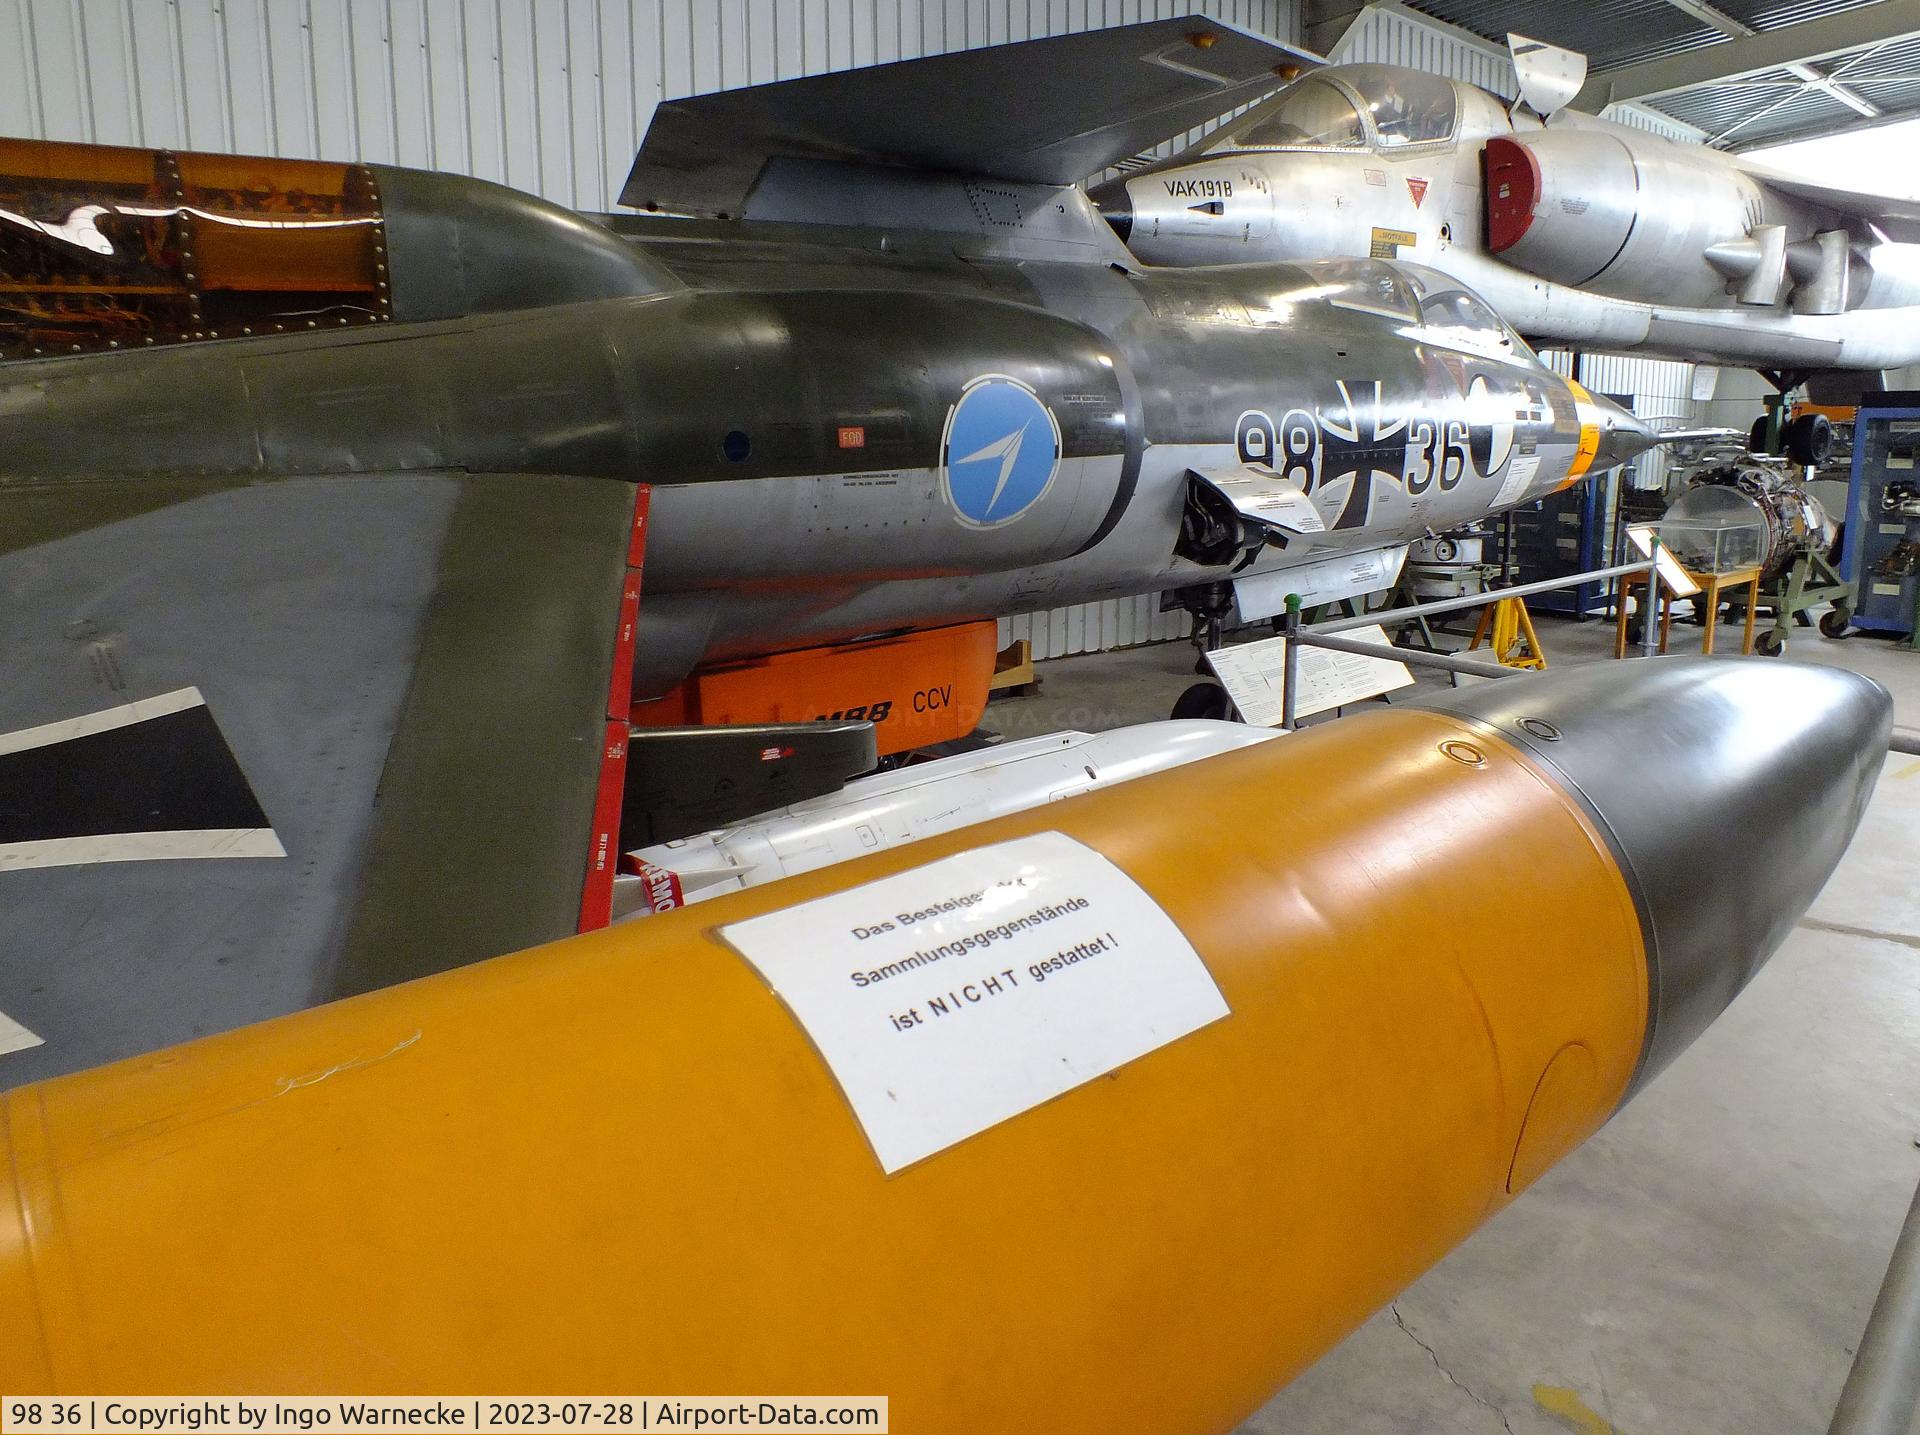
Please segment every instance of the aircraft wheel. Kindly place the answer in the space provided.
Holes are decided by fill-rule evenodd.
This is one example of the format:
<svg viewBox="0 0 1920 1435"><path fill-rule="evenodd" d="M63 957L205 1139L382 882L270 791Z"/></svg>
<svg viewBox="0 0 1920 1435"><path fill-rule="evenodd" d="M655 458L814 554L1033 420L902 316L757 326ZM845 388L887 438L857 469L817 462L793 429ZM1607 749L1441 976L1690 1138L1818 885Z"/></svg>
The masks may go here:
<svg viewBox="0 0 1920 1435"><path fill-rule="evenodd" d="M1831 452L1833 441L1832 425L1824 414L1805 414L1789 423L1784 437L1787 454L1794 462L1815 466L1824 462Z"/></svg>
<svg viewBox="0 0 1920 1435"><path fill-rule="evenodd" d="M1753 651L1762 656L1777 657L1784 653L1786 645L1784 640L1777 630L1770 628L1756 635Z"/></svg>
<svg viewBox="0 0 1920 1435"><path fill-rule="evenodd" d="M1845 637L1849 631L1851 619L1851 610L1843 605L1836 605L1820 617L1818 624L1819 631L1825 637L1837 640Z"/></svg>
<svg viewBox="0 0 1920 1435"><path fill-rule="evenodd" d="M1173 707L1170 715L1173 720L1196 719L1230 719L1233 715L1232 705L1224 688L1216 683L1206 682L1190 685L1180 696Z"/></svg>
<svg viewBox="0 0 1920 1435"><path fill-rule="evenodd" d="M1768 418L1764 415L1754 421L1749 433L1748 446L1749 453L1764 455L1767 451L1767 440Z"/></svg>

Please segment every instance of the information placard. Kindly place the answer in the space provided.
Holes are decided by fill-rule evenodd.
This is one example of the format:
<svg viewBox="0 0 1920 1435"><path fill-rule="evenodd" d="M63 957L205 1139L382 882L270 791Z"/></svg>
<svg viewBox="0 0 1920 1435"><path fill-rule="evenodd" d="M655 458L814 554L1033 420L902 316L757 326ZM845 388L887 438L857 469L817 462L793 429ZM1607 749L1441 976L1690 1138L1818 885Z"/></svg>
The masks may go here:
<svg viewBox="0 0 1920 1435"><path fill-rule="evenodd" d="M1372 698L1415 682L1406 664L1396 660L1345 653L1302 644L1296 668L1295 718ZM1244 720L1252 725L1275 726L1282 720L1286 640L1284 636L1217 649L1206 654L1207 660ZM1341 635L1356 641L1389 645L1383 628L1376 623Z"/></svg>
<svg viewBox="0 0 1920 1435"><path fill-rule="evenodd" d="M720 934L758 970L812 1038L845 1093L885 1171L890 1174L1107 1073L1229 1014L1226 1002L1194 947L1155 901L1108 858L1060 832L1046 832L958 854L853 889L724 927Z"/></svg>
<svg viewBox="0 0 1920 1435"><path fill-rule="evenodd" d="M1655 560L1660 576L1668 592L1677 597L1690 597L1699 593L1700 586L1679 562L1670 548L1662 543ZM1649 524L1630 525L1626 531L1634 547L1642 558L1653 553L1653 536L1656 526Z"/></svg>
<svg viewBox="0 0 1920 1435"><path fill-rule="evenodd" d="M1519 500L1528 488L1539 468L1541 460L1536 451L1515 451L1511 456L1508 472L1491 505L1496 510Z"/></svg>

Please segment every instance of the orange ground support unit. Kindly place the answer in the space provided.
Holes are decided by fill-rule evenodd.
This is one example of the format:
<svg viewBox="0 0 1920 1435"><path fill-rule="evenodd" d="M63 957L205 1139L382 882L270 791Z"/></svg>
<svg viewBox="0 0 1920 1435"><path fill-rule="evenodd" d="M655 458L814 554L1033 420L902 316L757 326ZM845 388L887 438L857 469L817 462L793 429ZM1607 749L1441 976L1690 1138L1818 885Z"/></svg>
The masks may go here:
<svg viewBox="0 0 1920 1435"><path fill-rule="evenodd" d="M699 670L666 696L634 705L632 720L635 726L708 725L865 718L875 722L880 755L909 751L964 736L978 724L985 708L997 650L996 624L982 621L845 645L807 649Z"/></svg>
<svg viewBox="0 0 1920 1435"><path fill-rule="evenodd" d="M1856 422L1858 410L1857 405L1818 404L1802 402L1793 405L1790 411L1790 417L1795 419L1807 415L1819 415L1827 417L1830 422L1835 424Z"/></svg>

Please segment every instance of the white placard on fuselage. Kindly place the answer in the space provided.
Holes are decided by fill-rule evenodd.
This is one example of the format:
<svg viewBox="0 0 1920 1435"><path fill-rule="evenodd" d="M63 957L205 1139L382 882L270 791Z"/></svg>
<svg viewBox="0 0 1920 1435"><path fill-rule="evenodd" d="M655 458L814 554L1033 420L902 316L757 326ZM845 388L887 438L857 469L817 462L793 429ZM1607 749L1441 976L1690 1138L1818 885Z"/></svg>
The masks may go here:
<svg viewBox="0 0 1920 1435"><path fill-rule="evenodd" d="M1346 653L1302 644L1296 670L1295 718L1375 697L1415 682L1406 664L1396 660ZM1278 637L1214 650L1205 656L1245 722L1272 727L1282 719L1286 637ZM1381 626L1369 625L1342 635L1353 640L1389 646Z"/></svg>
<svg viewBox="0 0 1920 1435"><path fill-rule="evenodd" d="M719 934L757 969L805 1029L841 1086L885 1171L891 1174L1125 1065L1227 1015L1228 1007L1204 962L1159 904L1105 856L1061 833L1047 832L961 853L843 892L724 927Z"/></svg>
<svg viewBox="0 0 1920 1435"><path fill-rule="evenodd" d="M1525 451L1515 451L1511 457L1507 474L1491 505L1496 510L1520 500L1530 486L1540 466L1541 459L1537 452Z"/></svg>

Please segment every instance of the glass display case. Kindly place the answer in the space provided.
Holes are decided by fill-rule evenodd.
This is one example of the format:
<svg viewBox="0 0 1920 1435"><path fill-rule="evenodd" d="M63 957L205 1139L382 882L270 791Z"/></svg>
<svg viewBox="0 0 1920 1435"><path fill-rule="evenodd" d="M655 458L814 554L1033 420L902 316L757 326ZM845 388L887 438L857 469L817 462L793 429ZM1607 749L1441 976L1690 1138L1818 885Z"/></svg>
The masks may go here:
<svg viewBox="0 0 1920 1435"><path fill-rule="evenodd" d="M1766 518L1745 495L1733 488L1701 487L1688 491L1685 515L1671 514L1654 525L1662 544L1692 573L1703 575L1725 574L1763 567L1769 557L1771 538Z"/></svg>

